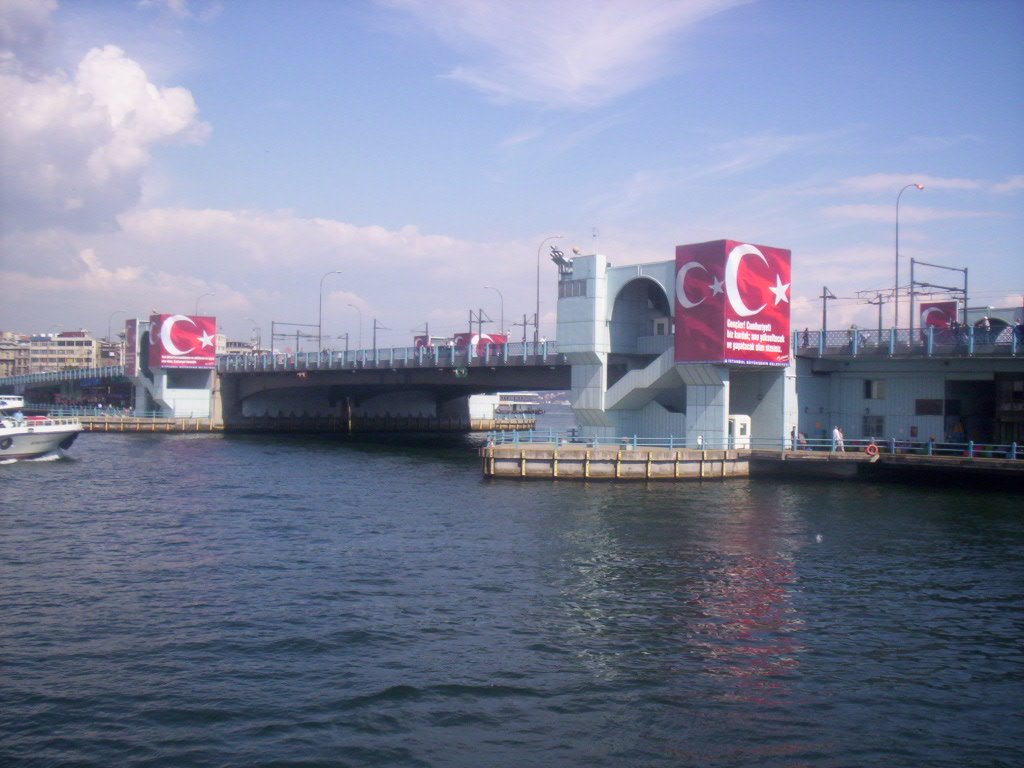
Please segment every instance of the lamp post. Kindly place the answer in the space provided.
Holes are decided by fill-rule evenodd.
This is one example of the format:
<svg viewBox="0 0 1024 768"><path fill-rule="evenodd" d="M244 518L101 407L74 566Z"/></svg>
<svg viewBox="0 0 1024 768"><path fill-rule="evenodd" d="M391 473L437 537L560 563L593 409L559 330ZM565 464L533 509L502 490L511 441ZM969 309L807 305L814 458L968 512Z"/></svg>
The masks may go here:
<svg viewBox="0 0 1024 768"><path fill-rule="evenodd" d="M377 360L377 330L393 330L390 328L386 327L379 323L375 317L373 320L373 357L375 364Z"/></svg>
<svg viewBox="0 0 1024 768"><path fill-rule="evenodd" d="M537 255L536 274L536 304L534 342L536 346L539 342L539 316L540 294L540 259L541 251L546 243L551 240L565 238L560 234L547 237L543 239L538 247Z"/></svg>
<svg viewBox="0 0 1024 768"><path fill-rule="evenodd" d="M912 183L904 186L897 195L896 208L895 235L895 268L894 291L893 301L894 305L894 322L893 327L898 329L899 307L898 287L899 279L899 210L900 200L904 191L911 188L915 188L919 190L924 190L924 185L917 183Z"/></svg>
<svg viewBox="0 0 1024 768"><path fill-rule="evenodd" d="M127 310L121 309L112 311L108 317L108 323L106 340L107 340L108 348L111 342L111 334L112 320L115 315L121 313L127 313ZM121 362L119 354L118 364L122 363Z"/></svg>
<svg viewBox="0 0 1024 768"><path fill-rule="evenodd" d="M323 287L325 279L332 274L341 274L341 270L333 270L324 274L320 280L319 295L318 331L318 355L322 350L322 320L323 298Z"/></svg>
<svg viewBox="0 0 1024 768"><path fill-rule="evenodd" d="M106 337L108 343L110 343L112 331L111 332L112 324L112 320L115 315L121 313L127 313L127 310L123 309L118 309L111 312L108 318L107 336Z"/></svg>
<svg viewBox="0 0 1024 768"><path fill-rule="evenodd" d="M362 346L361 342L362 322L362 314L360 308L350 303L346 305L356 310L358 314L358 321L357 350L361 350Z"/></svg>
<svg viewBox="0 0 1024 768"><path fill-rule="evenodd" d="M199 312L199 307L201 299L210 296L216 295L215 292L208 292L203 294L202 294L196 298L194 315L198 316Z"/></svg>
<svg viewBox="0 0 1024 768"><path fill-rule="evenodd" d="M504 324L503 295L499 289L493 286L485 285L484 288L494 290L498 293L500 304L500 309L499 332L503 334L505 333Z"/></svg>
<svg viewBox="0 0 1024 768"><path fill-rule="evenodd" d="M256 352L259 353L261 346L261 334L260 327L253 318L248 317L244 317L243 319L249 321L253 324L251 329L255 332Z"/></svg>

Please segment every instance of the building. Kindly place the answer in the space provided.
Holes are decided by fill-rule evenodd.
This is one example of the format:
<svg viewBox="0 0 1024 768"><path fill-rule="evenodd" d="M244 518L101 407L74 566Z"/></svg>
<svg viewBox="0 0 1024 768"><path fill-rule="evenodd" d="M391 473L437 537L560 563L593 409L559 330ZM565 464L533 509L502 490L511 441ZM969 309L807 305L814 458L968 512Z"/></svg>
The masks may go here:
<svg viewBox="0 0 1024 768"><path fill-rule="evenodd" d="M21 336L9 332L5 332L0 335L0 376L12 376L26 374L30 372L30 349L27 337Z"/></svg>
<svg viewBox="0 0 1024 768"><path fill-rule="evenodd" d="M955 331L931 325L926 313L916 330L790 332L789 323L789 252L730 240L677 247L675 260L615 268L601 255L553 256L560 271L557 344L572 366L571 402L584 435L599 437L672 437L689 446L735 445L745 429L754 444L775 445L801 434L828 439L834 426L840 426L847 437L926 441L1024 442L1024 309L969 311ZM981 327L984 315L990 316L990 329Z"/></svg>
<svg viewBox="0 0 1024 768"><path fill-rule="evenodd" d="M56 334L34 335L29 340L29 373L38 373L102 366L101 342L91 337L87 331L67 331Z"/></svg>

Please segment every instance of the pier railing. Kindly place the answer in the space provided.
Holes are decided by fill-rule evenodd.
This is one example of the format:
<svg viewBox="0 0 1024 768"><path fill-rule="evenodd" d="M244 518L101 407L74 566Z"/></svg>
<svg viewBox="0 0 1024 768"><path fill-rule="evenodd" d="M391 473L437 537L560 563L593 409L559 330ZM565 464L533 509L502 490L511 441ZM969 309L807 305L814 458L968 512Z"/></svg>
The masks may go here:
<svg viewBox="0 0 1024 768"><path fill-rule="evenodd" d="M651 437L631 436L609 437L584 436L572 431L533 430L523 431L489 432L486 437L487 445L574 445L594 448L603 447L633 450L649 448L707 450L733 450L741 447L759 450L810 452L940 456L970 458L1024 459L1024 447L1016 443L1002 444L969 441L965 442L914 441L895 438L858 438L844 439L841 448L834 440L826 438L746 439L741 440L675 437Z"/></svg>

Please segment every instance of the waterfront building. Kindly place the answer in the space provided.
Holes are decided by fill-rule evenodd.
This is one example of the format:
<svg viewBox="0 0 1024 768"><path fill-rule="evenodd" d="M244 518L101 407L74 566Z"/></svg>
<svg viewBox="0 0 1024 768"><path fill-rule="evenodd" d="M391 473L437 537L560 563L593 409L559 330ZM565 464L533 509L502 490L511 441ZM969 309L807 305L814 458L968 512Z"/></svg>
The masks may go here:
<svg viewBox="0 0 1024 768"><path fill-rule="evenodd" d="M29 373L30 367L30 360L28 338L4 331L0 336L0 376L15 376Z"/></svg>
<svg viewBox="0 0 1024 768"><path fill-rule="evenodd" d="M101 342L93 338L87 330L65 331L55 334L31 335L29 343L29 373L38 373L95 367L101 364Z"/></svg>

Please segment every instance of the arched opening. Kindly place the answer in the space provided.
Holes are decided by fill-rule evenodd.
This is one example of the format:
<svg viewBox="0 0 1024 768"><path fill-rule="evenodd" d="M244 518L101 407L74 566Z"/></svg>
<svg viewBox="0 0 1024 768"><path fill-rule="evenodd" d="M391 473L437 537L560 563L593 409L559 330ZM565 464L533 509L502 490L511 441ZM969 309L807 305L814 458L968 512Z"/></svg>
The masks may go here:
<svg viewBox="0 0 1024 768"><path fill-rule="evenodd" d="M615 298L609 323L610 353L608 363L608 387L610 387L630 370L644 367L671 346L673 336L670 304L664 288L655 280L645 277L639 277L625 284Z"/></svg>

